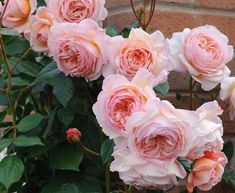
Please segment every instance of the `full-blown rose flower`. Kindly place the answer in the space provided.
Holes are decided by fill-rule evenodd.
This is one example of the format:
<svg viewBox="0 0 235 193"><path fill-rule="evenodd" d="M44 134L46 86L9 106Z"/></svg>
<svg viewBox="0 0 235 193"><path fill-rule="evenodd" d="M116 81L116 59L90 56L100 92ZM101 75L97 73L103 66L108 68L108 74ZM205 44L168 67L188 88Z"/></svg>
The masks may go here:
<svg viewBox="0 0 235 193"><path fill-rule="evenodd" d="M37 1L35 0L9 0L2 22L5 27L16 30L21 33L25 31L23 30L26 30L28 26L30 17L32 13L33 13L37 6ZM5 0L4 3L6 6L6 2L8 1ZM2 8L3 11L4 7L4 5Z"/></svg>
<svg viewBox="0 0 235 193"><path fill-rule="evenodd" d="M158 78L158 83L166 81L168 73L173 67L172 59L169 56L169 52L168 45L163 35L159 30L151 34L147 33L141 29L132 29L130 33L129 38L124 38L121 36L112 37L109 44L107 48L107 52L111 54L108 55L108 63L104 66L103 73L105 77L111 74L117 73L122 75L131 80L135 75L140 68L144 68L151 72L154 76Z"/></svg>
<svg viewBox="0 0 235 193"><path fill-rule="evenodd" d="M67 75L79 77L84 77L90 80L95 80L100 77L103 64L102 47L105 47L105 41L106 37L105 32L102 28L99 28L97 24L92 19L86 19L78 24L72 23L58 23L52 26L48 38L48 44L49 50L52 55L57 63L59 69Z"/></svg>
<svg viewBox="0 0 235 193"><path fill-rule="evenodd" d="M33 49L38 52L48 52L48 47L47 43L48 39L48 34L51 26L56 22L53 15L50 12L46 7L41 7L39 8L38 9L36 15L31 18L30 24L30 28L25 32L26 36L26 38L30 40L30 43Z"/></svg>
<svg viewBox="0 0 235 193"><path fill-rule="evenodd" d="M182 165L180 165L177 161L172 163L166 170L162 170L161 168L146 160L142 157L129 150L128 148L123 148L125 149L120 149L114 150L113 157L114 155L114 161L111 163L110 170L114 172L115 171L119 172L119 176L125 183L133 186L139 189L168 189L172 187L178 183L176 178L183 178L187 175Z"/></svg>
<svg viewBox="0 0 235 193"><path fill-rule="evenodd" d="M140 69L132 81L129 81L124 77L120 75L111 75L106 78L103 83L102 91L99 95L97 101L93 106L93 110L99 123L103 130L103 132L111 138L114 138L123 135L127 132L125 129L125 125L127 120L134 112L142 110L146 102L150 99L155 98L155 94L152 88L153 84L152 78L154 79L148 71L144 69Z"/></svg>
<svg viewBox="0 0 235 193"><path fill-rule="evenodd" d="M222 83L221 82L221 87L220 96L221 100L229 100L230 104L230 119L234 119L235 117L235 77L227 77L229 78L224 79Z"/></svg>
<svg viewBox="0 0 235 193"><path fill-rule="evenodd" d="M89 18L93 19L94 20L99 23L106 18L107 14L107 11L104 6L105 2L105 0L47 0L47 6L54 15L59 22L65 22L78 23L84 19Z"/></svg>
<svg viewBox="0 0 235 193"><path fill-rule="evenodd" d="M227 162L227 158L223 152L211 152L207 151L204 156L198 159L194 162L192 171L189 176L188 179L187 190L188 188L189 193L193 192L194 187L198 187L199 189L203 191L207 191L209 190L219 182L221 181L224 170L224 168Z"/></svg>
<svg viewBox="0 0 235 193"><path fill-rule="evenodd" d="M209 102L204 104L199 108L195 111L198 113L199 117L198 123L195 127L192 135L195 135L196 137L193 147L190 151L187 157L189 159L193 160L203 156L205 151L218 151L222 150L224 141L223 141L222 137L223 133L223 128L222 121L219 117L219 115L221 115L223 111L220 106L219 106L217 101L212 101L214 102Z"/></svg>
<svg viewBox="0 0 235 193"><path fill-rule="evenodd" d="M197 126L199 117L196 112L184 110L176 109L167 101L160 101L160 99L157 99L147 102L144 111L134 113L128 120L126 125L126 129L131 130L130 134L128 136L128 147L134 152L139 155L146 160L159 166L162 170L166 170L172 162L176 161L178 157L185 157L193 146L196 138L197 134L193 132L195 126Z"/></svg>
<svg viewBox="0 0 235 193"><path fill-rule="evenodd" d="M191 29L186 29L182 32L174 33L172 37L169 42L170 43L171 53L175 60L177 65L175 70L178 71L188 73L197 81L201 83L202 89L208 91L212 89L218 85L224 78L230 76L230 71L226 65L233 57L233 47L230 45L228 45L228 38L223 34L219 30L213 26L207 25L189 30Z"/></svg>

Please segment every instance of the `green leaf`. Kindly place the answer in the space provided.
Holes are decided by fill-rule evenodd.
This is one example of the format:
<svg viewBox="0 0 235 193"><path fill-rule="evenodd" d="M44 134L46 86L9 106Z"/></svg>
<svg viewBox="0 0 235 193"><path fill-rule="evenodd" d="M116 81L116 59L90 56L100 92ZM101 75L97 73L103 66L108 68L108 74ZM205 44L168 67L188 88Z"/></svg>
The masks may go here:
<svg viewBox="0 0 235 193"><path fill-rule="evenodd" d="M101 147L101 154L102 160L104 164L112 160L112 156L114 145L115 145L113 140L108 139L105 141L104 142Z"/></svg>
<svg viewBox="0 0 235 193"><path fill-rule="evenodd" d="M58 74L59 76L60 72L58 68L57 67L56 63L54 61L44 67L40 72L37 77L36 80L37 82L41 81L45 81L55 78Z"/></svg>
<svg viewBox="0 0 235 193"><path fill-rule="evenodd" d="M131 30L133 28L139 28L140 26L138 22L138 21L134 23L125 27L122 31L121 34L124 38L128 38Z"/></svg>
<svg viewBox="0 0 235 193"><path fill-rule="evenodd" d="M12 144L13 140L12 138L7 139L9 138L3 138L5 139L1 139L0 142L0 152L11 144Z"/></svg>
<svg viewBox="0 0 235 193"><path fill-rule="evenodd" d="M13 141L13 144L20 147L25 147L37 145L44 145L39 137L34 137L21 135L17 137L15 141Z"/></svg>
<svg viewBox="0 0 235 193"><path fill-rule="evenodd" d="M119 35L119 34L116 28L113 27L115 26L110 25L106 27L106 34L112 37Z"/></svg>
<svg viewBox="0 0 235 193"><path fill-rule="evenodd" d="M20 132L24 132L28 131L37 127L43 119L44 118L41 114L37 113L30 115L23 118L19 123L17 127L17 128Z"/></svg>
<svg viewBox="0 0 235 193"><path fill-rule="evenodd" d="M33 77L37 77L39 72L40 72L40 66L34 62L30 61L22 60L24 61L22 61L16 66L16 70L20 72L21 73L23 73Z"/></svg>
<svg viewBox="0 0 235 193"><path fill-rule="evenodd" d="M79 191L76 185L74 184L63 184L63 185L59 187L59 189L55 192L58 193L79 193Z"/></svg>
<svg viewBox="0 0 235 193"><path fill-rule="evenodd" d="M57 77L54 82L53 88L53 92L58 101L65 107L66 107L68 103L71 99L73 95L75 89L73 83L72 79L63 75L62 75L58 77Z"/></svg>
<svg viewBox="0 0 235 193"><path fill-rule="evenodd" d="M22 35L16 31L11 29L5 28L0 28L0 33L1 35L14 36L22 37Z"/></svg>
<svg viewBox="0 0 235 193"><path fill-rule="evenodd" d="M82 153L80 150L75 148L74 146L68 144L56 148L51 151L50 156L50 164L53 168L63 170L68 170L79 171L79 165L83 158Z"/></svg>
<svg viewBox="0 0 235 193"><path fill-rule="evenodd" d="M15 86L26 86L32 82L28 79L24 78L17 76L19 77L16 77L12 78L12 85Z"/></svg>
<svg viewBox="0 0 235 193"><path fill-rule="evenodd" d="M111 193L119 193L119 191L115 190L113 191L109 192Z"/></svg>
<svg viewBox="0 0 235 193"><path fill-rule="evenodd" d="M222 151L224 152L228 160L228 164L230 164L232 159L234 150L233 145L234 144L230 141L226 143L225 144Z"/></svg>
<svg viewBox="0 0 235 193"><path fill-rule="evenodd" d="M4 36L4 43L6 50L7 54L11 56L21 54L23 54L29 47L30 46L28 41L21 37L13 36Z"/></svg>
<svg viewBox="0 0 235 193"><path fill-rule="evenodd" d="M24 167L23 163L19 157L14 155L12 155L5 157L0 163L0 180L7 190L8 190L10 186L14 183L19 181L20 180L22 175L24 171Z"/></svg>
<svg viewBox="0 0 235 193"><path fill-rule="evenodd" d="M61 109L59 110L57 115L60 121L66 126L70 125L74 119L75 116L73 112L70 110L66 108L65 109Z"/></svg>
<svg viewBox="0 0 235 193"><path fill-rule="evenodd" d="M0 112L0 123L3 121L6 115L6 111L2 111L4 112Z"/></svg>
<svg viewBox="0 0 235 193"><path fill-rule="evenodd" d="M49 114L48 119L48 123L46 128L42 136L42 138L46 138L50 133L51 135L51 130L52 130L56 115L56 114L58 110L58 106L54 108Z"/></svg>
<svg viewBox="0 0 235 193"><path fill-rule="evenodd" d="M167 80L166 82L165 82L154 87L155 92L157 92L163 94L164 96L167 95L167 94L169 90L169 84Z"/></svg>
<svg viewBox="0 0 235 193"><path fill-rule="evenodd" d="M177 159L184 168L186 171L191 171L192 163L188 160L184 158L179 158Z"/></svg>

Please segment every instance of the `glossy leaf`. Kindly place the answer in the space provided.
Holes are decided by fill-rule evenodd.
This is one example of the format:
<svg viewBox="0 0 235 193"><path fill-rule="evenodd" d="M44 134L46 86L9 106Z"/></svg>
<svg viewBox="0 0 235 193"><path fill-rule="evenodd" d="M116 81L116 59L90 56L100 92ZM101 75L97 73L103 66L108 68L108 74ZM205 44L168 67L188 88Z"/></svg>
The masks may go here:
<svg viewBox="0 0 235 193"><path fill-rule="evenodd" d="M64 145L56 148L50 153L50 163L53 168L63 170L68 170L79 171L79 167L80 163L82 160L82 153L80 150L69 144L68 145Z"/></svg>
<svg viewBox="0 0 235 193"><path fill-rule="evenodd" d="M159 93L165 96L165 94L166 96L169 90L169 84L167 80L166 82L165 82L154 87L154 90Z"/></svg>
<svg viewBox="0 0 235 193"><path fill-rule="evenodd" d="M15 141L13 141L13 144L20 147L25 147L37 145L44 145L39 137L34 137L21 135L17 137Z"/></svg>
<svg viewBox="0 0 235 193"><path fill-rule="evenodd" d="M114 145L114 141L109 139L105 141L104 142L102 145L101 150L101 154L103 163L106 163L112 160L112 156Z"/></svg>
<svg viewBox="0 0 235 193"><path fill-rule="evenodd" d="M23 118L18 125L17 128L19 131L24 132L28 131L37 127L43 119L44 118L41 114L37 113L33 114L32 114Z"/></svg>
<svg viewBox="0 0 235 193"><path fill-rule="evenodd" d="M18 182L21 178L22 175L24 171L24 167L23 163L19 157L14 155L12 155L5 157L0 163L0 182L4 185L6 189L10 189L9 188L13 183Z"/></svg>

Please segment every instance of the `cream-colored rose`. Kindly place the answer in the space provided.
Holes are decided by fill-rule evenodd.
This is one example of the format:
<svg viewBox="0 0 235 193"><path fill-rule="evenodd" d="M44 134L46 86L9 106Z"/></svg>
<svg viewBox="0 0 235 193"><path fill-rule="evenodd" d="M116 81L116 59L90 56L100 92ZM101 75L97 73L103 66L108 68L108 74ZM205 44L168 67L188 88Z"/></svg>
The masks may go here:
<svg viewBox="0 0 235 193"><path fill-rule="evenodd" d="M230 71L226 65L233 57L234 51L232 46L228 44L228 38L216 28L212 26L207 25L192 29L186 29L182 32L174 33L172 37L169 41L170 46L171 50L171 54L175 60L176 64L175 70L180 72L189 73L197 82L201 83L202 89L208 91L216 87L226 77L230 76Z"/></svg>
<svg viewBox="0 0 235 193"><path fill-rule="evenodd" d="M235 77L229 77L225 79L224 79L221 84L221 88L220 95L221 100L229 100L230 106L230 119L234 119L235 117Z"/></svg>
<svg viewBox="0 0 235 193"><path fill-rule="evenodd" d="M104 8L105 0L47 0L47 6L49 9L54 15L58 22L63 22L78 23L82 21L83 19L90 18L99 23L100 24L107 16L107 11L105 7Z"/></svg>
<svg viewBox="0 0 235 193"><path fill-rule="evenodd" d="M37 1L35 0L9 0L9 2L2 20L3 26L7 27L8 28L16 30L21 33L28 28L29 22L31 15L35 10L37 6ZM5 6L6 4L6 0L4 2L4 4ZM3 7L2 9L4 9L4 6Z"/></svg>
<svg viewBox="0 0 235 193"><path fill-rule="evenodd" d="M173 61L169 55L169 51L168 44L165 39L162 33L159 31L149 34L141 29L132 29L128 38L124 38L120 36L111 37L109 45L106 49L107 57L109 62L103 67L103 72L104 78L111 74L120 74L124 76L130 80L133 78L140 68L144 68L153 74L158 80L156 83L167 81L167 77L170 70L173 69Z"/></svg>
<svg viewBox="0 0 235 193"><path fill-rule="evenodd" d="M32 17L30 23L30 28L25 32L26 38L30 40L30 43L33 49L38 52L48 52L48 44L47 46L48 40L48 34L51 26L56 23L54 17L46 7L39 7L35 16Z"/></svg>

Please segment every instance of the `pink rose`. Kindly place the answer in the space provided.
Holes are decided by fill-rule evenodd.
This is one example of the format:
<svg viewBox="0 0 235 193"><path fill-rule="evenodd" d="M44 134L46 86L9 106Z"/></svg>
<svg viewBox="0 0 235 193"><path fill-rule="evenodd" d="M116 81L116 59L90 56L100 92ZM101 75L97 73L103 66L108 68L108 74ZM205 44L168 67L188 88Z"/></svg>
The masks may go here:
<svg viewBox="0 0 235 193"><path fill-rule="evenodd" d="M30 43L33 49L38 52L48 52L48 47L47 43L48 39L48 35L50 28L55 22L55 21L54 17L46 7L39 7L35 16L32 17L30 23L30 28L26 31L25 32L26 38L30 40Z"/></svg>
<svg viewBox="0 0 235 193"><path fill-rule="evenodd" d="M212 89L218 85L224 78L230 76L230 71L226 65L233 57L234 52L232 46L228 44L228 38L223 34L219 30L213 26L206 25L201 27L195 28L191 30L186 28L183 32L174 33L172 38L169 40L171 51L171 53L177 64L175 71L185 72L189 73L195 80L201 83L202 89L208 91Z"/></svg>
<svg viewBox="0 0 235 193"><path fill-rule="evenodd" d="M110 75L104 80L102 90L98 97L97 102L93 105L93 110L99 123L103 130L103 132L111 138L113 138L124 135L125 135L129 132L125 130L125 125L128 119L134 112L142 110L146 102L150 99L155 98L155 94L152 88L153 84L152 80L153 78L149 72L144 69L140 69L132 81L129 81L124 77L120 75Z"/></svg>
<svg viewBox="0 0 235 193"><path fill-rule="evenodd" d="M86 19L78 24L74 23L58 23L52 26L49 33L48 38L48 44L49 50L52 55L57 63L59 69L67 75L79 77L84 77L90 80L95 80L99 78L101 74L101 70L103 65L102 48L105 47L105 37L106 39L105 31L96 24L97 23L90 19Z"/></svg>
<svg viewBox="0 0 235 193"><path fill-rule="evenodd" d="M110 53L107 57L109 61L104 67L103 74L106 78L110 74L118 73L124 76L128 79L131 80L135 75L140 68L144 68L151 72L158 79L158 83L166 81L168 73L172 68L172 61L169 56L169 52L168 45L162 33L159 31L149 34L141 29L132 29L130 33L129 38L124 38L121 36L112 37L109 44L107 48L107 53Z"/></svg>
<svg viewBox="0 0 235 193"><path fill-rule="evenodd" d="M227 77L229 78L225 78L222 82L221 84L220 99L223 100L229 100L230 104L230 118L231 120L235 118L235 77Z"/></svg>
<svg viewBox="0 0 235 193"><path fill-rule="evenodd" d="M177 177L182 179L186 177L186 173L182 165L181 166L178 162L174 162L164 171L156 165L153 164L144 159L140 156L131 151L127 148L123 149L115 149L113 155L115 160L111 164L110 169L113 173L115 171L119 172L119 177L123 180L125 184L131 185L138 189L163 189L165 190L170 188L177 184Z"/></svg>
<svg viewBox="0 0 235 193"><path fill-rule="evenodd" d="M188 177L188 181L187 188L189 192L190 193L194 192L193 191L194 187L198 187L199 189L203 191L207 191L211 189L214 186L221 181L223 173L224 173L224 168L227 162L228 162L226 157L224 153L222 152L211 152L207 151L204 156L198 159L194 162L192 171Z"/></svg>
<svg viewBox="0 0 235 193"><path fill-rule="evenodd" d="M167 169L171 163L176 161L178 157L186 157L189 152L194 146L197 134L194 132L194 128L197 126L199 117L196 112L186 110L176 109L167 101L160 101L160 99L156 99L147 102L145 107L143 111L134 113L128 120L126 125L126 129L131 131L128 137L128 146L131 150L144 159L156 165L163 170L167 170Z"/></svg>
<svg viewBox="0 0 235 193"><path fill-rule="evenodd" d="M104 8L105 0L47 0L46 2L49 9L55 16L58 22L63 22L78 23L84 19L89 18L93 19L94 20L99 23L101 23L107 16L107 11L105 7Z"/></svg>
<svg viewBox="0 0 235 193"><path fill-rule="evenodd" d="M223 128L222 121L219 117L219 115L221 115L223 111L220 106L219 106L217 101L213 101L215 102L209 102L204 104L199 108L195 111L199 114L199 119L198 123L195 127L192 135L196 135L196 139L193 147L190 151L187 157L189 159L193 160L203 156L205 151L218 151L222 150L224 141L223 141L222 137L223 133Z"/></svg>
<svg viewBox="0 0 235 193"><path fill-rule="evenodd" d="M25 29L27 29L29 23L29 19L31 15L35 10L37 6L37 1L35 0L9 0L8 6L7 6L5 14L4 14L2 22L5 27L16 30L21 33L24 32ZM6 0L4 2L5 5L6 1ZM3 7L2 10L4 9Z"/></svg>

